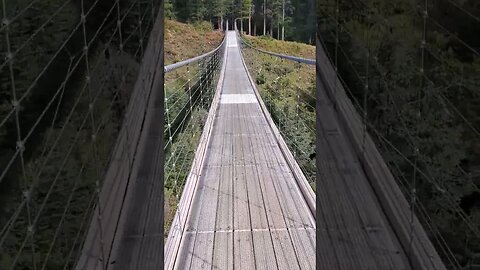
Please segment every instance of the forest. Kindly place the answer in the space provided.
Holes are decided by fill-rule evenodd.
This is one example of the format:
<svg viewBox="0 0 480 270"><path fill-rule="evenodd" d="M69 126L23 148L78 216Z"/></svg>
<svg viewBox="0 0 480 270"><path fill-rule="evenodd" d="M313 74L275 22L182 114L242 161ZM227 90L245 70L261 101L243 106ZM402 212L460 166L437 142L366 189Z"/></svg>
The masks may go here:
<svg viewBox="0 0 480 270"><path fill-rule="evenodd" d="M217 28L224 28L228 19L231 27L234 19L241 18L240 22L242 30L250 35L259 36L270 36L277 39L285 40L300 41L305 43L314 44L315 40L315 2L312 0L166 0L165 7L165 16L168 18L174 18L183 22L188 22L209 21Z"/></svg>
<svg viewBox="0 0 480 270"><path fill-rule="evenodd" d="M480 143L480 94L479 90L480 78L480 35L480 2L473 0L438 0L434 1L402 0L395 1L383 0L349 1L343 0L317 0L317 32L320 44L326 48L351 98L361 115L365 115L369 133L375 141L384 158L437 249L445 263L451 269L480 269Z"/></svg>

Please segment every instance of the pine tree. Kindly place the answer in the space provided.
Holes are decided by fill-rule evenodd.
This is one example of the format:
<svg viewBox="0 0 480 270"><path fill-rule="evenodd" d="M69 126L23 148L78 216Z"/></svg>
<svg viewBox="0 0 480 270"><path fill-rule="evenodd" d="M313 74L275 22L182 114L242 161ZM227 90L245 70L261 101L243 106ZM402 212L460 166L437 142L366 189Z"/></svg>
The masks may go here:
<svg viewBox="0 0 480 270"><path fill-rule="evenodd" d="M249 23L249 32L247 33L251 34L251 12L253 5L252 0L242 0L242 5L240 17L241 17L241 30L243 33L243 21L245 17L248 17Z"/></svg>

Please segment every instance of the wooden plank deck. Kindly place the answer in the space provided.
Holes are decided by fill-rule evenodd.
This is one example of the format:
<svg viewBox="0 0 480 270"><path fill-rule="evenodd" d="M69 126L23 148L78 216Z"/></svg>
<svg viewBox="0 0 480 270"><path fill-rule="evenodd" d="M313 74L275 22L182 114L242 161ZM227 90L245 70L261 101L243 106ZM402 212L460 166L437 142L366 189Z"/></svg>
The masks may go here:
<svg viewBox="0 0 480 270"><path fill-rule="evenodd" d="M315 220L300 190L262 111L244 68L234 32L227 32L227 57L224 83L221 89L221 95L206 157L186 228L175 263L175 269L315 269Z"/></svg>
<svg viewBox="0 0 480 270"><path fill-rule="evenodd" d="M412 217L409 204L368 132L364 133L363 120L350 100L332 63L317 37L317 90L316 95L317 131L317 188L317 214L317 233L318 241L331 241L332 251L320 244L316 263L322 266L324 261L334 267L325 266L316 269L351 269L354 264L356 269L416 269L441 270L446 268L424 229L415 215Z"/></svg>

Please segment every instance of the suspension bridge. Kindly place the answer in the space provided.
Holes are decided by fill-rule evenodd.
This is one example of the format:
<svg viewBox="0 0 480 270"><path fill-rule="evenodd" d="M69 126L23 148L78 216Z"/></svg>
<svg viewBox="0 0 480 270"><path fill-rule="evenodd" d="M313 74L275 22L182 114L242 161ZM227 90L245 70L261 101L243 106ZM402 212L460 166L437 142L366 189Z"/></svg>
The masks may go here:
<svg viewBox="0 0 480 270"><path fill-rule="evenodd" d="M15 151L5 154L6 160L0 181L18 173L23 176L13 204L0 221L0 266L9 269L155 269L163 265L170 269L447 269L365 128L365 124L347 95L332 58L322 46L317 46L317 61L265 51L252 46L235 30L226 29L222 43L214 50L194 58L165 66L163 56L163 13L152 3L133 1L130 7L120 8L119 4L112 5L104 21L94 26L87 24L89 15L98 1L82 7L81 19L72 35L67 37L27 90L16 90L13 61L26 45L34 41L35 35L22 41L10 40L11 31L22 12L3 22L7 57L1 68L7 67L13 99L11 111L2 112L0 126L13 125ZM317 69L316 127L310 127L299 115L298 108L309 106L298 97L297 112L292 119L316 135L316 192L311 189L310 171L303 165L309 158L283 128L281 117L273 113L256 85L244 57L247 51L253 55L262 55ZM69 65L64 78L34 120L22 122L21 105L30 93L57 57L68 52ZM123 117L111 143L101 141L114 114L112 109L122 103L120 89L127 88L127 76L135 76L127 99L122 106ZM171 188L176 207L166 239L164 229L164 192L167 185ZM33 144L31 134L47 134L40 161L31 164L27 162ZM67 98L69 82L74 74L84 79L80 94ZM100 67L112 60L124 65L119 74L102 73ZM68 49L74 36L80 37L84 46L74 55ZM72 176L66 167L75 158L81 161ZM42 182L45 172L45 168L54 171L54 180ZM127 54L133 55L140 64L135 72L130 69L134 62ZM51 121L50 129L39 131L39 123ZM118 78L111 93L106 86L111 78ZM127 20L135 21L133 29L124 30ZM114 42L118 42L117 56L110 54ZM63 205L50 205L53 198L62 199ZM47 168L56 157L60 168ZM97 41L109 28L113 32L102 37L101 47ZM118 21L114 27L106 23L111 17ZM68 148L57 149L63 137ZM66 7L60 6L50 20ZM47 210L56 217L45 218ZM92 56L105 55L92 62ZM75 71L79 64L84 72ZM80 142L86 149L76 148ZM193 143L195 151L188 150Z"/></svg>

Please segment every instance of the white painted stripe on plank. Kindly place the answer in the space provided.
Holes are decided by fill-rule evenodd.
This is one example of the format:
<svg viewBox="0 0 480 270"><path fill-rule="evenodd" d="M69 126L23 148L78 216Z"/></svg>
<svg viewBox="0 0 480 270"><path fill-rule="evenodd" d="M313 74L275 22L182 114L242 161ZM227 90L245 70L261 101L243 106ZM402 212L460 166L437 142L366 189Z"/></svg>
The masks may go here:
<svg viewBox="0 0 480 270"><path fill-rule="evenodd" d="M254 103L258 103L258 101L255 95L253 94L222 94L221 96L220 103L223 104L241 104Z"/></svg>
<svg viewBox="0 0 480 270"><path fill-rule="evenodd" d="M193 230L184 232L187 234L192 234L199 233L197 234L214 233L224 233L245 232L258 232L279 231L301 231L314 230L314 228L296 227L298 228L276 228L252 229L248 229L228 230L207 230L197 231Z"/></svg>

